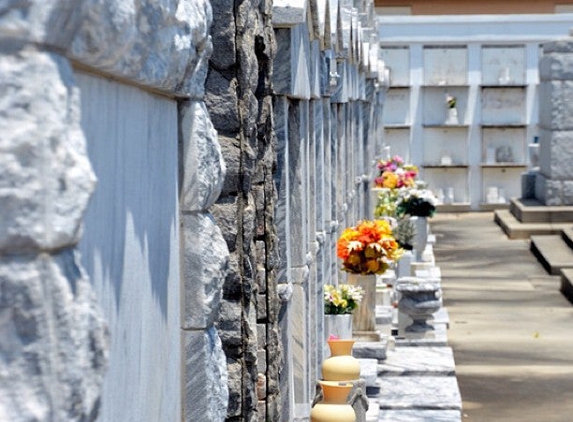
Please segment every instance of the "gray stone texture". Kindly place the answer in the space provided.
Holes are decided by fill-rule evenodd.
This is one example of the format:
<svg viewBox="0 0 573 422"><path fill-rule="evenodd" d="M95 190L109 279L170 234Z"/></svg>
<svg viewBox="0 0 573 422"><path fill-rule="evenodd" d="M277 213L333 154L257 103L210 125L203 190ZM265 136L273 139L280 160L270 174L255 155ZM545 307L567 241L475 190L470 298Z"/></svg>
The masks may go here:
<svg viewBox="0 0 573 422"><path fill-rule="evenodd" d="M278 262L278 239L275 233L274 209L276 194L273 178L273 168L275 159L271 93L270 89L274 50L274 34L270 23L272 3L268 1L246 1L239 4L223 0L211 2L215 19L211 32L215 52L212 57L206 82L205 102L215 129L219 134L222 154L227 164L227 172L220 199L210 210L221 228L230 252L230 270L225 281L221 313L217 323L228 362L230 403L227 418L231 420L278 420L280 411L280 390L277 384L281 367L281 351L278 334L278 301L275 269ZM260 380L265 380L264 395L256 392L261 393Z"/></svg>
<svg viewBox="0 0 573 422"><path fill-rule="evenodd" d="M13 422L26 421L80 421L95 420L99 410L100 388L107 364L107 327L88 280L82 268L78 265L79 259L70 248L55 254L40 252L35 254L15 256L0 256L0 346L1 353L0 368L2 379L0 386L0 420Z"/></svg>
<svg viewBox="0 0 573 422"><path fill-rule="evenodd" d="M209 421L222 421L226 419L228 400L228 374L226 357L222 349L221 341L215 328L212 327L206 331L185 331L183 335L184 339L186 375L185 382L185 389L184 420L189 422L202 420Z"/></svg>
<svg viewBox="0 0 573 422"><path fill-rule="evenodd" d="M5 93L0 106L0 130L3 135L0 144L0 211L3 220L0 226L0 253L26 253L41 250L55 250L75 243L79 240L81 222L87 203L95 184L95 177L86 155L85 138L80 127L80 112L79 93L68 61L56 54L39 52L29 49L23 49L14 54L0 51L3 76L0 80L0 90Z"/></svg>
<svg viewBox="0 0 573 422"><path fill-rule="evenodd" d="M68 51L71 57L81 63L99 70L167 93L185 97L200 98L204 94L206 70L206 62L212 51L212 46L209 33L212 16L211 8L208 0L181 0L169 3L158 3L152 0L144 0L140 2L129 2L114 0L82 0L81 5L81 21Z"/></svg>
<svg viewBox="0 0 573 422"><path fill-rule="evenodd" d="M217 139L217 134L213 127L207 111L203 102L194 101L182 103L179 108L179 114L180 141L182 145L182 169L180 206L183 211L204 211L214 204L222 190L226 167L222 157L221 149Z"/></svg>
<svg viewBox="0 0 573 422"><path fill-rule="evenodd" d="M546 205L573 205L573 174L569 164L573 158L573 108L570 99L573 94L573 42L571 38L544 44L544 56L540 62L540 100L539 113L540 135L539 158L539 173L535 178L535 197L542 203Z"/></svg>
<svg viewBox="0 0 573 422"><path fill-rule="evenodd" d="M193 214L189 215L183 214L181 218L181 242L183 246L181 269L184 282L183 329L208 329L217 321L222 295L222 288L228 265L228 250L220 229L210 216L202 214ZM197 249L195 245L202 245L203 249ZM210 253L204 253L206 249Z"/></svg>

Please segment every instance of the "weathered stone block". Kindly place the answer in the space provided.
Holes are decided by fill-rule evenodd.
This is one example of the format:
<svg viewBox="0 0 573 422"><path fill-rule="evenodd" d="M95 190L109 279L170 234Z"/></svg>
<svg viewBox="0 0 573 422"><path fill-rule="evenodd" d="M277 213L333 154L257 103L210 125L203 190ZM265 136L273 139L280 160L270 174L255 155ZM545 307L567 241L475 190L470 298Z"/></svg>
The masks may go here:
<svg viewBox="0 0 573 422"><path fill-rule="evenodd" d="M7 251L11 253L58 249L79 241L81 220L95 183L95 177L87 157L85 138L80 127L79 91L75 84L71 67L66 59L55 54L24 50L15 55L7 54L0 57L2 64L2 77L0 81L0 91L4 93L0 108L0 198L0 213L2 220L0 227L0 252Z"/></svg>
<svg viewBox="0 0 573 422"><path fill-rule="evenodd" d="M259 294L258 296L257 294L257 319L258 321L262 321L267 319L267 299L266 295Z"/></svg>
<svg viewBox="0 0 573 422"><path fill-rule="evenodd" d="M229 404L227 411L227 417L240 417L242 410L242 378L243 380L242 366L240 362L229 358L227 367L228 371Z"/></svg>
<svg viewBox="0 0 573 422"><path fill-rule="evenodd" d="M229 400L227 361L221 345L221 341L215 328L212 327L206 331L184 331L185 357L185 399L183 420L191 422L203 420L222 422L226 419Z"/></svg>
<svg viewBox="0 0 573 422"><path fill-rule="evenodd" d="M238 233L237 220L239 205L237 196L227 196L222 199L214 206L210 209L215 219L218 226L220 227L230 252L234 252L237 248L237 239Z"/></svg>
<svg viewBox="0 0 573 422"><path fill-rule="evenodd" d="M539 123L542 129L563 130L573 130L573 104L570 100L573 95L573 80L567 81L554 81L541 81L539 90L540 104L545 105L540 108L539 119Z"/></svg>
<svg viewBox="0 0 573 422"><path fill-rule="evenodd" d="M47 2L38 0L33 0L22 2L12 2L2 5L2 12L0 16L0 38L14 41L20 41L47 45L66 50L70 45L83 17L81 11L83 1L67 0L59 0Z"/></svg>
<svg viewBox="0 0 573 422"><path fill-rule="evenodd" d="M564 131L558 130L550 131L541 129L540 134L539 163L541 173L554 180L573 180L573 168L570 164L573 160L573 130Z"/></svg>
<svg viewBox="0 0 573 422"><path fill-rule="evenodd" d="M217 141L217 134L211 122L205 106L202 102L190 102L181 104L179 109L180 139L183 145L182 156L182 166L183 171L181 183L181 189L180 206L183 211L203 211L213 205L221 193L226 169L220 147Z"/></svg>
<svg viewBox="0 0 573 422"><path fill-rule="evenodd" d="M543 44L543 54L546 55L554 53L562 53L566 54L569 53L573 53L573 39L569 38L563 38L565 39L550 42Z"/></svg>
<svg viewBox="0 0 573 422"><path fill-rule="evenodd" d="M569 53L563 54L558 53L552 54L541 58L539 66L539 75L541 81L562 80L573 80L573 52Z"/></svg>
<svg viewBox="0 0 573 422"><path fill-rule="evenodd" d="M204 86L207 69L207 58L211 55L212 47L209 31L212 20L211 4L206 0L182 0L178 2L160 4L149 0L138 2L127 2L120 0L84 0L81 7L82 15L81 23L69 51L72 57L82 63L140 84L178 95L199 98L204 95Z"/></svg>
<svg viewBox="0 0 573 422"><path fill-rule="evenodd" d="M304 23L307 16L308 0L298 0L294 1L290 0L275 0L273 3L273 12L272 14L273 18L272 22L274 27L292 27Z"/></svg>
<svg viewBox="0 0 573 422"><path fill-rule="evenodd" d="M217 320L222 294L222 289L229 262L227 245L224 241L220 230L209 215L201 214L185 215L181 215L181 234L183 249L182 276L184 284L184 299L182 323L184 329L200 329L209 328ZM210 253L204 253L205 249ZM202 245L201 249L196 247Z"/></svg>
<svg viewBox="0 0 573 422"><path fill-rule="evenodd" d="M0 386L0 419L12 422L27 422L32 420L77 421L94 420L99 411L100 389L107 362L107 329L90 285L72 250L68 249L56 255L42 254L23 257L0 256L0 372L2 379Z"/></svg>
<svg viewBox="0 0 573 422"><path fill-rule="evenodd" d="M230 301L224 301L221 307L218 325L220 338L226 347L242 345L242 310L240 302Z"/></svg>
<svg viewBox="0 0 573 422"><path fill-rule="evenodd" d="M234 135L240 131L240 119L238 105L238 95L237 97L238 83L233 73L229 74L211 69L207 78L205 87L206 91L205 100L212 122L219 132L226 136Z"/></svg>
<svg viewBox="0 0 573 422"><path fill-rule="evenodd" d="M236 63L236 31L235 18L233 14L234 8L234 2L230 0L223 1L222 0L211 2L213 10L213 23L211 27L211 33L214 34L213 39L213 50L217 53L210 56L210 62L213 67L221 70L228 69Z"/></svg>

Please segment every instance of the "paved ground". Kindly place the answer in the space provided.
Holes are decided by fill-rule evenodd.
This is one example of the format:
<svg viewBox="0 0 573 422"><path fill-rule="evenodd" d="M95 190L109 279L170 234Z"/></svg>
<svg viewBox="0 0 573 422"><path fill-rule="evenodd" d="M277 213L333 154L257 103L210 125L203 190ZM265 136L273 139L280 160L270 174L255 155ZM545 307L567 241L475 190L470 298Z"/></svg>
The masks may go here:
<svg viewBox="0 0 573 422"><path fill-rule="evenodd" d="M492 213L470 213L466 214L437 214L430 222L437 239L434 251L437 265L441 267L444 302L450 316L449 344L454 350L457 375L464 406L464 421L496 422L500 421L573 422L573 307L559 292L559 278L548 275L530 252L528 241L508 239L494 222Z"/></svg>

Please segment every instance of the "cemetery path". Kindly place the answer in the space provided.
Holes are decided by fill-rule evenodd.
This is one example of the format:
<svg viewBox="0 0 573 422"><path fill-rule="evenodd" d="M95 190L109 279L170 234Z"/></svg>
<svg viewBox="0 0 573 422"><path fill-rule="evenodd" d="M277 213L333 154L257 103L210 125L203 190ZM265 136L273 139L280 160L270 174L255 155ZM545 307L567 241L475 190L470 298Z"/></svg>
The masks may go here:
<svg viewBox="0 0 573 422"><path fill-rule="evenodd" d="M529 250L529 240L510 240L494 222L492 213L465 213L460 214L437 214L431 221L431 228L436 237L434 251L437 265L441 268L444 303L450 315L449 344L454 350L457 376L463 403L463 420L489 422L506 421L573 422L573 306L559 293L560 277L548 275Z"/></svg>

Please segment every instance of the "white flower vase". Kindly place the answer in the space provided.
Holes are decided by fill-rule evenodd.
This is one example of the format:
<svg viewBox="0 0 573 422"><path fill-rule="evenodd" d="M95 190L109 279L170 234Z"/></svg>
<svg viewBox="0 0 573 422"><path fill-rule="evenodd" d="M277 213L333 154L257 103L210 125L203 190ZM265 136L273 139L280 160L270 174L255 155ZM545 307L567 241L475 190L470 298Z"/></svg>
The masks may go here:
<svg viewBox="0 0 573 422"><path fill-rule="evenodd" d="M348 340L352 339L352 326L353 328L352 319L353 319L352 314L336 314L334 315L324 315L324 338L325 336L324 344L327 345L328 338L332 335L336 336L342 340ZM326 345L325 352L325 358L329 356L330 354L328 347Z"/></svg>
<svg viewBox="0 0 573 422"><path fill-rule="evenodd" d="M425 249L427 244L428 232L428 228L427 217L414 216L416 217L410 217L411 221L415 224L416 230L414 241L414 245L415 257L416 261L422 261L422 255Z"/></svg>
<svg viewBox="0 0 573 422"><path fill-rule="evenodd" d="M398 260L396 270L396 275L398 279L402 277L411 276L411 264L414 258L414 255L412 251L405 251L401 258Z"/></svg>
<svg viewBox="0 0 573 422"><path fill-rule="evenodd" d="M456 108L448 108L447 111L447 115L446 119L445 124L450 125L457 125L459 124L459 120L457 110Z"/></svg>

